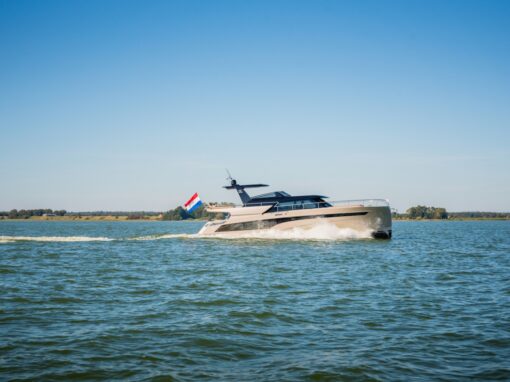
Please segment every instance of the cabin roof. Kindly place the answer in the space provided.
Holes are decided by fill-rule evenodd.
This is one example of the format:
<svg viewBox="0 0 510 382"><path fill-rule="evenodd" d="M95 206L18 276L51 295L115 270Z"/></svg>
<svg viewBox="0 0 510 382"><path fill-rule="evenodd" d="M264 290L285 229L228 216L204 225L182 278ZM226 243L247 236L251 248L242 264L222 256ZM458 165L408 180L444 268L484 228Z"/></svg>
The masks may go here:
<svg viewBox="0 0 510 382"><path fill-rule="evenodd" d="M324 199L328 196L318 195L308 195L292 196L282 191L278 191L280 192L275 192L256 196L252 197L246 204L257 203L257 204L262 203L271 203L295 201L306 200L311 200Z"/></svg>

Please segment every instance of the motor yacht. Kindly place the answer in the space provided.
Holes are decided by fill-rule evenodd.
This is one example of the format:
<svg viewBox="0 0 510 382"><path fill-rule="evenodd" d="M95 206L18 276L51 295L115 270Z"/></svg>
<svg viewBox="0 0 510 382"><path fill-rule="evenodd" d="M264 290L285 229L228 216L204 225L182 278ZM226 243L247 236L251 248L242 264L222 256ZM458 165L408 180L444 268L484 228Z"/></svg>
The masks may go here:
<svg viewBox="0 0 510 382"><path fill-rule="evenodd" d="M321 224L331 224L342 229L350 229L362 232L369 232L373 238L390 239L392 235L392 224L391 213L388 201L381 199L359 200L350 200L335 202L326 201L327 196L317 195L309 195L293 196L283 191L271 192L251 197L245 190L249 188L267 187L267 184L255 184L241 185L229 176L230 185L223 188L237 191L242 203L240 206L207 205L207 212L225 214L225 219L207 222L199 232L199 235L223 235L231 237L242 236L254 231L275 230L309 229Z"/></svg>

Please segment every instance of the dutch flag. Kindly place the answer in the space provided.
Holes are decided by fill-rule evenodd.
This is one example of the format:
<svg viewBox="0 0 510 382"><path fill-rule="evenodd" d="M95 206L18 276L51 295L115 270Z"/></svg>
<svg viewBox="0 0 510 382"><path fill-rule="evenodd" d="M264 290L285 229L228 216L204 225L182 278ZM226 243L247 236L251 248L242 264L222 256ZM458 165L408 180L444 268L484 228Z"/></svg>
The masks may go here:
<svg viewBox="0 0 510 382"><path fill-rule="evenodd" d="M201 205L202 205L202 201L200 199L197 192L184 204L184 208L190 213L192 212Z"/></svg>

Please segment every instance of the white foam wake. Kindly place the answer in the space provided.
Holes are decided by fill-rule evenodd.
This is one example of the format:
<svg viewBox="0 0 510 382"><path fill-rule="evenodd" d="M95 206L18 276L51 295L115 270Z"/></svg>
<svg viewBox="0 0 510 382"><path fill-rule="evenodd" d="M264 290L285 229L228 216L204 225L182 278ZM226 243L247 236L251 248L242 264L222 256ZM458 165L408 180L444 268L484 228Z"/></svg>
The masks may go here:
<svg viewBox="0 0 510 382"><path fill-rule="evenodd" d="M180 234L166 234L150 235L137 237L133 237L126 240L143 241L148 241L165 239L186 238L199 238L198 234L189 234L184 233Z"/></svg>
<svg viewBox="0 0 510 382"><path fill-rule="evenodd" d="M290 240L327 240L331 241L338 240L368 239L372 238L371 234L371 230L365 230L361 231L348 228L339 228L333 224L321 223L307 229L299 228L295 228L287 230L270 229L253 231L242 233L236 233L235 235L221 234L215 235L215 237L230 239L242 238L251 239Z"/></svg>
<svg viewBox="0 0 510 382"><path fill-rule="evenodd" d="M99 237L77 236L0 236L0 243L6 243L22 241L52 242L81 242L104 241L111 241L115 239L104 237Z"/></svg>
<svg viewBox="0 0 510 382"><path fill-rule="evenodd" d="M0 244L5 243L10 243L27 241L34 242L98 242L121 241L148 241L165 239L188 238L193 238L198 237L197 234L159 234L155 235L150 235L137 237L125 238L92 237L84 236L0 236Z"/></svg>
<svg viewBox="0 0 510 382"><path fill-rule="evenodd" d="M176 234L157 234L127 238L90 237L88 236L0 236L0 244L26 241L35 242L98 242L121 241L149 241L167 239L254 239L277 240L342 240L365 239L371 238L371 230L360 231L347 228L339 228L333 224L323 223L307 229L297 228L286 230L271 229L242 232L239 231L230 233L210 235L188 234L184 233Z"/></svg>

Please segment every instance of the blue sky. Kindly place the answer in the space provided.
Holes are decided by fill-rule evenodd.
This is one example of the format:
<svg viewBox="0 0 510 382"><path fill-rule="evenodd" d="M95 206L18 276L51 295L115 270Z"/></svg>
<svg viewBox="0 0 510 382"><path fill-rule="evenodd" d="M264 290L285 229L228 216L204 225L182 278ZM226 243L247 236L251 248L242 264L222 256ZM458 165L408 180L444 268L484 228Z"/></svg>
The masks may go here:
<svg viewBox="0 0 510 382"><path fill-rule="evenodd" d="M328 195L333 199L385 197L400 211L418 203L445 207L450 211L473 210L510 211L510 2L506 1L46 1L0 1L0 210L35 208L78 210L166 210L184 202L197 190L205 201L236 201L236 195L223 189L226 166L240 182L264 182L293 194L316 193Z"/></svg>

